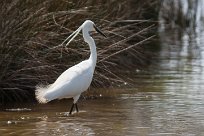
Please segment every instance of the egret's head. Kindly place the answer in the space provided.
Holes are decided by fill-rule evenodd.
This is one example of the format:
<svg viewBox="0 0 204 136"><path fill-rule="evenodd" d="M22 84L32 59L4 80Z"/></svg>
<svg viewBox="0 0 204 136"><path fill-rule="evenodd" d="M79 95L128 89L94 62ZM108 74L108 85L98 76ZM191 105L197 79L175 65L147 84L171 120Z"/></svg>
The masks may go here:
<svg viewBox="0 0 204 136"><path fill-rule="evenodd" d="M61 45L62 45L68 40L70 41L65 45L67 46L79 33L82 29L83 29L89 32L94 31L96 31L105 37L108 37L103 33L102 33L100 29L99 29L95 26L94 22L90 21L91 20L86 20L77 30L72 33L69 37L65 39Z"/></svg>
<svg viewBox="0 0 204 136"><path fill-rule="evenodd" d="M94 24L95 26L94 22L91 21L91 20L87 20L82 24L82 28L87 30L88 31L94 31L95 29L94 28Z"/></svg>
<svg viewBox="0 0 204 136"><path fill-rule="evenodd" d="M82 28L85 29L90 32L93 31L95 31L99 33L105 37L108 37L103 33L102 33L100 29L95 26L97 25L93 24L95 23L90 20L87 20L83 23Z"/></svg>

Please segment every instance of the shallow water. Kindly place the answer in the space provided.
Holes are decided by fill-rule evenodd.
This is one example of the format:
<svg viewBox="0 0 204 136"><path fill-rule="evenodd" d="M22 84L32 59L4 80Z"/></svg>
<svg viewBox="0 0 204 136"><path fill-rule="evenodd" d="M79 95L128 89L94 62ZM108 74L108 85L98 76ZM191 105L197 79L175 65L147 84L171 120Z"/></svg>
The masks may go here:
<svg viewBox="0 0 204 136"><path fill-rule="evenodd" d="M153 64L149 70L143 71L136 70L135 79L137 87L133 88L116 90L110 90L109 96L104 96L104 92L108 91L98 90L103 95L96 99L80 100L78 105L80 112L69 116L67 114L71 105L71 100L52 102L44 105L36 104L28 104L8 105L2 108L0 115L0 134L5 136L10 135L37 135L41 136L52 135L67 135L71 136L92 135L102 136L107 135L118 135L116 136L130 135L147 136L145 135L158 136L162 135L169 136L175 135L192 136L200 136L204 135L204 49L204 31L194 32L178 32L176 29L168 32L160 32L161 50L158 54L157 59L159 60L157 64Z"/></svg>
<svg viewBox="0 0 204 136"><path fill-rule="evenodd" d="M162 30L159 34L159 41L161 49L155 59L159 62L150 66L149 70L142 71L138 70L133 71L134 78L136 83L134 88L128 88L117 90L116 89L110 90L98 90L101 97L94 99L80 100L78 104L80 112L69 116L67 115L72 103L72 100L65 100L52 102L44 105L27 103L23 104L9 104L4 107L0 107L0 136L15 136L19 135L36 136L53 136L57 135L70 136L110 136L124 136L124 135L139 136L204 136L204 31L197 28L188 30L188 28L184 30ZM200 14L195 14L198 21L200 21L195 23L201 23L202 6L195 10ZM189 12L185 11L187 14L194 11ZM185 6L187 4L181 4Z"/></svg>

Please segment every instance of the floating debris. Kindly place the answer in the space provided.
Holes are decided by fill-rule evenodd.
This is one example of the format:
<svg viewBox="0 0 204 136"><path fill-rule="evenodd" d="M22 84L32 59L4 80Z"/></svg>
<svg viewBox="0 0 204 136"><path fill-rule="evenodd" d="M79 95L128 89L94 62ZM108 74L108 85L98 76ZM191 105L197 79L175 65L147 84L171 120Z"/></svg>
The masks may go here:
<svg viewBox="0 0 204 136"><path fill-rule="evenodd" d="M11 121L7 121L7 124L11 124L12 122Z"/></svg>
<svg viewBox="0 0 204 136"><path fill-rule="evenodd" d="M17 121L12 121L8 120L7 123L8 125L13 124L17 124Z"/></svg>

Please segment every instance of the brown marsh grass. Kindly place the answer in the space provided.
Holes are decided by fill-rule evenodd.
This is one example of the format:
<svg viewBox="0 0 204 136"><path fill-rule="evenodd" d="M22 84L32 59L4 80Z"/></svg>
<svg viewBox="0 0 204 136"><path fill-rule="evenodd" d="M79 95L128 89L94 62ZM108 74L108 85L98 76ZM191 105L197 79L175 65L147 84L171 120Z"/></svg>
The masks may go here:
<svg viewBox="0 0 204 136"><path fill-rule="evenodd" d="M148 15L145 10L154 6L155 2L152 0L145 3L142 1L135 2L118 0L120 1L84 0L34 0L2 0L0 3L0 18L1 16L0 26L0 103L6 102L23 101L30 101L34 100L34 92L36 84L46 84L51 83L65 70L71 66L89 57L89 47L85 44L81 35L76 38L69 46L65 47L60 45L64 39L87 19L94 21L97 26L102 29L103 32L109 36L106 40L97 34L92 34L97 44L98 56L98 61L92 87L96 87L109 86L119 84L126 82L127 78L124 71L145 67L149 61L151 55L144 49L143 44L149 42L153 37L150 32L155 28L154 26L155 22L149 19L155 19L146 16Z"/></svg>

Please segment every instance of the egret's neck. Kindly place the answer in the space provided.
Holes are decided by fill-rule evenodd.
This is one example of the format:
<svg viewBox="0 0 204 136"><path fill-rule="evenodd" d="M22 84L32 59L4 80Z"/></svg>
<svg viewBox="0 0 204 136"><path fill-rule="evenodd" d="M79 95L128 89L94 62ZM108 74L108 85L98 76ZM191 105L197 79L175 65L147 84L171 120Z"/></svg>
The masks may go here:
<svg viewBox="0 0 204 136"><path fill-rule="evenodd" d="M92 61L93 65L92 64L93 68L94 71L95 68L97 59L97 55L95 43L92 37L91 37L86 29L81 30L83 31L83 37L85 41L86 42L87 42L90 48L90 52L91 52L89 59L90 60Z"/></svg>

